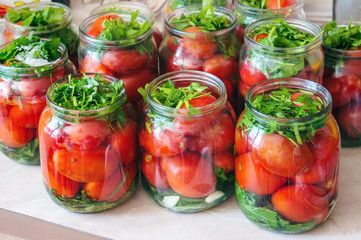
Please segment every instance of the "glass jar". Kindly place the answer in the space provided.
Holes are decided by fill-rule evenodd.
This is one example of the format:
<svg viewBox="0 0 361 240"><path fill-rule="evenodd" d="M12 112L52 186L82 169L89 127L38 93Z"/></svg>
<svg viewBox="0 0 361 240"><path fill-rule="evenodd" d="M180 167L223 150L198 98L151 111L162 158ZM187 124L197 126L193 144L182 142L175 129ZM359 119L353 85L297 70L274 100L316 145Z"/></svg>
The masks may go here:
<svg viewBox="0 0 361 240"><path fill-rule="evenodd" d="M157 48L152 33L152 28L140 36L130 39L125 40L109 41L97 39L87 35L90 28L97 19L109 15L115 15L120 17L125 21L130 21L131 17L131 12L123 11L114 11L110 12L103 12L89 17L82 22L79 29L81 42L78 52L79 62L79 68L80 72L86 72L101 73L113 76L123 81L127 94L127 99L137 106L139 102L144 102L142 96L138 93L137 89L144 86L158 76L158 67ZM136 21L141 24L146 21L151 22L148 18L142 15L138 14Z"/></svg>
<svg viewBox="0 0 361 240"><path fill-rule="evenodd" d="M238 70L238 53L240 49L240 43L235 36L236 17L232 11L222 7L216 6L214 10L214 15L219 16L226 16L229 22L230 26L224 29L207 33L196 33L177 30L172 24L172 20L178 18L183 14L188 15L200 12L202 8L200 5L194 5L177 9L168 14L166 18L166 31L164 39L159 49L160 67L161 73L165 73L182 70L194 70L208 72L220 78L226 86L227 94L229 100L235 107L236 91L239 81Z"/></svg>
<svg viewBox="0 0 361 240"><path fill-rule="evenodd" d="M48 3L34 3L24 4L17 7L13 8L15 11L19 11L25 8L29 8L30 11L39 11L49 7L58 8L62 7L64 10L64 19L60 22L51 25L38 27L26 26L22 26L9 20L8 14L6 14L5 19L6 28L3 33L3 38L5 42L9 42L21 36L27 36L31 31L35 35L44 38L52 39L56 38L60 38L60 40L66 47L68 51L69 57L74 64L77 64L77 51L79 43L79 36L78 36L75 24L72 24L72 18L71 9L63 4L54 2Z"/></svg>
<svg viewBox="0 0 361 240"><path fill-rule="evenodd" d="M57 86L69 80L64 77L52 85L47 93L47 106L42 113L39 124L40 158L44 184L49 195L55 203L70 211L84 213L89 213L103 211L117 206L128 199L133 193L136 187L138 179L137 150L136 145L137 125L133 107L126 102L126 96L124 88L117 100L108 106L93 110L71 110L63 108L54 103L50 97ZM110 83L119 79L105 75L101 76ZM81 79L83 74L71 76L76 79ZM95 74L87 74L91 78Z"/></svg>
<svg viewBox="0 0 361 240"><path fill-rule="evenodd" d="M305 13L303 8L304 6L304 0L295 0L295 4L290 6L278 9L262 9L248 6L242 3L241 0L235 0L235 11L238 18L238 24L236 28L236 34L242 43L243 42L244 36L244 31L247 26L252 23L262 19L277 17L278 18L284 18L286 17L291 18L295 18L303 20L306 18Z"/></svg>
<svg viewBox="0 0 361 240"><path fill-rule="evenodd" d="M204 2L201 0L167 0L167 3L165 9L166 14L168 14L172 11L176 10L176 9L192 5L201 4ZM233 9L233 1L231 0L213 0L212 5L216 6L220 6L225 7L229 9Z"/></svg>
<svg viewBox="0 0 361 240"><path fill-rule="evenodd" d="M340 137L337 123L331 114L332 100L328 91L320 85L311 81L301 79L292 78L282 79L266 80L255 85L249 90L246 96L246 108L239 118L237 125L235 137L236 163L236 199L241 209L248 218L257 225L269 230L285 233L297 233L307 231L324 222L331 213L335 205L337 197L338 165L340 154ZM297 118L276 118L260 112L254 109L256 96L264 95L282 88L288 88L296 91L292 96L292 102L294 96L305 94L311 95L313 99L322 100L323 104L319 108L319 112L309 116ZM303 104L294 102L294 104Z"/></svg>
<svg viewBox="0 0 361 240"><path fill-rule="evenodd" d="M134 12L138 10L140 14L147 17L153 24L153 36L157 46L159 46L163 38L162 34L158 27L156 26L155 25L155 18L153 10L148 6L142 3L138 2L122 1L118 1L120 2L109 3L107 4L103 4L95 8L90 12L90 16L93 15L110 11L130 11Z"/></svg>
<svg viewBox="0 0 361 240"><path fill-rule="evenodd" d="M361 48L354 50L344 50L333 48L323 45L323 47L325 54L325 64L323 84L330 93L333 100L333 112L341 130L341 143L343 147L353 147L361 145L361 63ZM337 27L348 26L341 23ZM361 23L354 22L352 23L360 25Z"/></svg>
<svg viewBox="0 0 361 240"><path fill-rule="evenodd" d="M242 102L244 100L247 90L256 83L266 79L296 77L313 81L317 83L322 84L324 62L324 54L321 46L322 40L321 29L316 25L308 21L295 19L285 19L289 25L295 27L304 32L308 33L313 37L315 37L314 41L304 46L292 48L282 48L263 45L254 40L251 35L254 30L258 27L267 24L276 24L274 18L257 21L248 26L245 32L245 43L242 48L240 53L239 70L240 77L239 88L239 95Z"/></svg>
<svg viewBox="0 0 361 240"><path fill-rule="evenodd" d="M58 51L60 57L55 61L49 64L38 67L24 68L9 67L4 65L0 65L0 150L8 157L20 163L31 165L39 165L38 134L37 136L39 116L46 105L46 92L52 83L64 77L69 73L75 73L77 68L69 61L66 49L64 45L60 43ZM4 49L10 43L6 43L0 47L0 49Z"/></svg>
<svg viewBox="0 0 361 240"><path fill-rule="evenodd" d="M141 176L143 187L149 196L159 205L174 212L196 212L210 208L224 201L233 192L234 174L234 131L235 115L231 105L227 103L225 91L225 87L219 79L210 74L197 71L179 71L162 75L153 81L147 89L146 106L141 116L140 127L138 131L139 143L141 147ZM156 102L151 96L152 91L169 80L177 87L185 87L194 82L207 87L211 95L218 99L214 102L199 108L192 108L195 114L189 114L183 109L178 109L164 106Z"/></svg>

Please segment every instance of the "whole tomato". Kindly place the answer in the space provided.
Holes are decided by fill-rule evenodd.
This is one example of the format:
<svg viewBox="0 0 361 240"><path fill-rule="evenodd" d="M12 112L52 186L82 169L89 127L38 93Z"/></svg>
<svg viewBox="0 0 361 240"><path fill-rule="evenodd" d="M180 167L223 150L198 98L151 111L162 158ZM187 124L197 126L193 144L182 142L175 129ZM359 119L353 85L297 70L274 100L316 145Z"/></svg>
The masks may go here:
<svg viewBox="0 0 361 240"><path fill-rule="evenodd" d="M164 171L162 170L160 162L161 162L160 158L155 157L150 154L144 151L143 156L141 162L141 170L144 175L150 184L157 188L162 189L166 189L170 188L169 184L168 183L167 177Z"/></svg>
<svg viewBox="0 0 361 240"><path fill-rule="evenodd" d="M181 52L180 53L176 52L176 53L170 56L168 60L168 67L167 72L179 71L184 70L196 70L201 71L203 66L204 61L187 55Z"/></svg>
<svg viewBox="0 0 361 240"><path fill-rule="evenodd" d="M13 148L23 147L33 140L35 136L35 129L31 128L26 128L18 126L13 123L9 117L2 117L4 118L0 118L0 139L5 146Z"/></svg>
<svg viewBox="0 0 361 240"><path fill-rule="evenodd" d="M267 79L267 78L261 71L256 68L253 67L251 63L247 61L248 62L246 62L240 66L240 75L243 82L245 84L249 86L253 86L255 84L259 82Z"/></svg>
<svg viewBox="0 0 361 240"><path fill-rule="evenodd" d="M109 69L104 65L99 61L101 60L96 60L95 56L93 56L90 54L89 54L84 57L84 60L79 63L79 67L80 73L100 73L112 76L115 76L115 72L114 72Z"/></svg>
<svg viewBox="0 0 361 240"><path fill-rule="evenodd" d="M215 175L213 171L212 165L203 158L197 154L193 153L186 153L171 157L165 157L161 159L161 167L165 172L170 186L174 191L183 196L193 198L199 198L204 197L214 192L216 185L216 179Z"/></svg>
<svg viewBox="0 0 361 240"><path fill-rule="evenodd" d="M356 102L351 103L343 106L337 110L336 115L337 122L339 123L340 127L349 137L356 138L360 138L361 136L361 104Z"/></svg>
<svg viewBox="0 0 361 240"><path fill-rule="evenodd" d="M191 56L198 59L207 59L213 56L215 53L217 49L217 45L214 41L213 43L210 38L206 33L202 32L200 27L189 27L187 28L182 31L189 33L194 33L194 37L183 37L182 42L183 40L183 47L185 52Z"/></svg>
<svg viewBox="0 0 361 240"><path fill-rule="evenodd" d="M110 50L106 52L103 54L101 63L110 70L120 74L128 74L136 72L136 71L141 69L146 65L148 61L148 57L146 52L142 53L142 54L137 51L133 49L134 50Z"/></svg>
<svg viewBox="0 0 361 240"><path fill-rule="evenodd" d="M243 98L245 98L247 91L252 87L250 86L245 83L241 81L239 83L239 92Z"/></svg>
<svg viewBox="0 0 361 240"><path fill-rule="evenodd" d="M258 159L254 152L247 152L249 153L242 154L236 157L236 162L235 166L236 178L238 185L242 188L259 195L266 195L270 194L274 192L286 183L287 179L288 178L276 175L266 170L258 161Z"/></svg>
<svg viewBox="0 0 361 240"><path fill-rule="evenodd" d="M296 2L295 0L267 0L267 9L279 9L288 7L292 6L297 3Z"/></svg>
<svg viewBox="0 0 361 240"><path fill-rule="evenodd" d="M223 168L226 174L234 171L235 167L235 157L233 153L230 153L225 151L223 152L218 152L214 154L212 159L215 167L218 168Z"/></svg>
<svg viewBox="0 0 361 240"><path fill-rule="evenodd" d="M233 65L234 67L235 61L231 58L225 58L223 54L217 54L212 57L208 59L204 62L203 69L204 72L207 72L216 76L222 79L227 77L232 74L233 70Z"/></svg>

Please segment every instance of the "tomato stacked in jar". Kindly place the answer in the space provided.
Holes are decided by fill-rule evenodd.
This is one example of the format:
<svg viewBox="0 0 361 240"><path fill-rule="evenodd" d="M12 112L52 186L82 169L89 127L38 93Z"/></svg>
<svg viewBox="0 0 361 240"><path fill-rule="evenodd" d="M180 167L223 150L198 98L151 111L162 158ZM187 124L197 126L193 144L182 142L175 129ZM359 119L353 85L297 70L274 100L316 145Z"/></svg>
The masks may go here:
<svg viewBox="0 0 361 240"><path fill-rule="evenodd" d="M144 87L146 83L151 82L158 74L158 69L157 48L152 33L152 24L148 18L136 12L122 11L116 11L112 12L104 12L89 17L82 22L80 26L80 35L81 43L79 49L79 68L80 72L88 72L101 73L113 76L123 81L129 101L136 104L140 101L142 104L142 96L136 91L140 87Z"/></svg>
<svg viewBox="0 0 361 240"><path fill-rule="evenodd" d="M236 18L233 12L225 8L217 6L215 7L208 5L204 7L196 5L176 9L168 14L166 20L166 34L159 51L161 73L164 73L183 70L195 70L207 72L219 77L226 86L228 98L232 104L235 104L237 86L239 77L237 73L238 69L238 54L240 47L240 43L236 38L234 32L236 24Z"/></svg>
<svg viewBox="0 0 361 240"><path fill-rule="evenodd" d="M52 83L65 76L67 72L74 71L74 67L68 61L67 52L64 45L59 43L59 39L47 40L42 40L38 37L33 35L26 37L21 37L9 43L2 45L0 49L0 59L1 63L0 68L0 149L4 154L18 162L31 165L39 165L38 136L38 123L40 115L46 104L46 100L45 95L48 88Z"/></svg>
<svg viewBox="0 0 361 240"><path fill-rule="evenodd" d="M341 130L342 146L347 147L361 146L361 44L360 40L361 36L361 27L360 23L353 23L345 24L333 22L323 26L324 32L323 48L325 52L325 67L323 85L329 90L333 100L333 111Z"/></svg>
<svg viewBox="0 0 361 240"><path fill-rule="evenodd" d="M245 34L245 42L240 53L239 74L241 78L239 85L239 94L242 100L244 100L247 90L252 86L257 83L267 79L297 77L316 82L322 84L324 60L324 55L321 46L322 39L321 30L317 25L307 21L295 19L287 19L274 18L256 21L247 27Z"/></svg>
<svg viewBox="0 0 361 240"><path fill-rule="evenodd" d="M59 205L71 211L86 213L103 211L115 207L129 198L134 191L138 178L137 150L136 145L137 127L134 108L127 103L125 91L122 82L111 76L96 74L81 74L62 79L52 85L47 94L47 106L40 117L39 132L41 166L45 186L50 197Z"/></svg>
<svg viewBox="0 0 361 240"><path fill-rule="evenodd" d="M138 134L142 157L141 162L142 184L148 195L159 205L169 210L177 212L195 212L210 208L220 203L233 192L234 172L234 131L235 117L233 109L226 99L225 88L221 81L213 75L197 71L180 71L162 75L151 83L143 93L146 97L146 107L141 117L141 124Z"/></svg>
<svg viewBox="0 0 361 240"><path fill-rule="evenodd" d="M297 233L309 230L326 220L334 208L337 197L338 165L340 153L340 139L338 127L335 120L331 114L331 96L325 88L311 81L299 79L265 80L253 86L246 95L246 108L238 120L235 136L236 164L236 196L239 206L247 217L257 225L269 230L287 233Z"/></svg>

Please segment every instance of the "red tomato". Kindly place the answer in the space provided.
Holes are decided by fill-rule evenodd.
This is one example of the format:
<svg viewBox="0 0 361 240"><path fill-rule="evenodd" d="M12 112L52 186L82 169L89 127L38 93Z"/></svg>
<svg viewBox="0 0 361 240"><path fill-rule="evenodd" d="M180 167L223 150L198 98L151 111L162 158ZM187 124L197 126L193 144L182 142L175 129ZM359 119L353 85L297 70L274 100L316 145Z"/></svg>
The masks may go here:
<svg viewBox="0 0 361 240"><path fill-rule="evenodd" d="M105 138L109 132L109 129L106 121L95 120L93 121L86 121L79 123L72 123L64 127L64 132L66 136L65 139L65 143L66 147L70 150L74 148L78 150L85 151L93 149L100 145Z"/></svg>
<svg viewBox="0 0 361 240"><path fill-rule="evenodd" d="M231 98L233 95L233 88L230 80L226 79L221 79L224 84L226 88L227 95L227 99Z"/></svg>
<svg viewBox="0 0 361 240"><path fill-rule="evenodd" d="M79 67L80 73L100 73L112 76L115 76L115 73L103 65L103 64L96 60L95 59L92 55L86 55L82 62L79 63Z"/></svg>
<svg viewBox="0 0 361 240"><path fill-rule="evenodd" d="M32 96L40 94L45 94L50 86L51 84L64 77L65 77L66 73L64 68L60 68L55 72L51 75L46 77L32 78L25 78L20 80L17 84L17 86L20 92L25 96L31 97Z"/></svg>
<svg viewBox="0 0 361 240"><path fill-rule="evenodd" d="M134 180L137 175L137 163L132 163L134 164L123 166L125 167L120 167L115 170L112 175L103 181L93 182L87 182L83 188L86 195L93 199L100 201L115 202L121 199L130 189Z"/></svg>
<svg viewBox="0 0 361 240"><path fill-rule="evenodd" d="M232 73L234 64L234 60L231 58L225 58L223 54L217 54L212 57L208 59L204 62L203 69L204 72L207 72L212 74L220 78L227 78Z"/></svg>
<svg viewBox="0 0 361 240"><path fill-rule="evenodd" d="M297 3L296 2L295 0L268 0L267 3L267 9L279 9L288 7L292 6Z"/></svg>
<svg viewBox="0 0 361 240"><path fill-rule="evenodd" d="M361 134L361 104L353 102L353 103L348 104L343 106L337 110L336 117L337 121L339 124L342 130L349 136L353 138L360 138Z"/></svg>
<svg viewBox="0 0 361 240"><path fill-rule="evenodd" d="M166 157L161 159L161 167L165 172L167 176L168 182L172 189L179 194L186 197L195 198L199 198L207 196L215 191L216 183L216 178L211 164L197 154L191 153L186 153L171 157Z"/></svg>
<svg viewBox="0 0 361 240"><path fill-rule="evenodd" d="M156 128L155 130L153 126L151 126L152 133L149 133L148 129L142 129L139 134L139 144L148 152L152 155L158 157L171 156L179 154L183 152L187 147L187 139L183 134L167 129Z"/></svg>
<svg viewBox="0 0 361 240"><path fill-rule="evenodd" d="M324 78L323 84L325 88L329 91L332 97L333 101L333 107L336 108L344 105L349 102L356 97L361 93L361 79L356 76L352 74L346 74L339 77L332 77L325 79Z"/></svg>
<svg viewBox="0 0 361 240"><path fill-rule="evenodd" d="M70 198L74 197L81 187L81 183L72 180L61 174L57 171L54 168L52 160L52 158L45 163L42 163L41 167L42 169L42 174L46 185L48 189L54 190L56 195L61 196L66 198Z"/></svg>
<svg viewBox="0 0 361 240"><path fill-rule="evenodd" d="M10 114L10 112L13 106L9 104L6 104L2 102L0 102L0 118L3 117L8 117Z"/></svg>
<svg viewBox="0 0 361 240"><path fill-rule="evenodd" d="M236 161L235 168L236 178L238 185L242 188L259 195L266 195L270 194L274 192L286 183L287 179L286 177L279 176L272 173L268 171L259 163L257 158L254 152L247 152L249 153L242 154L236 157Z"/></svg>
<svg viewBox="0 0 361 240"><path fill-rule="evenodd" d="M168 60L168 67L167 72L179 71L184 70L195 70L202 71L203 63L203 61L186 55L181 53L179 55L178 51L177 53L171 56L170 57Z"/></svg>
<svg viewBox="0 0 361 240"><path fill-rule="evenodd" d="M296 146L289 140L285 137L281 135L277 134L266 134L262 135L259 135L254 139L252 147L256 154L258 158L260 163L264 168L273 173L281 176L290 177L300 174L304 173L313 163L313 159L312 154L306 144Z"/></svg>
<svg viewBox="0 0 361 240"><path fill-rule="evenodd" d="M119 165L119 160L117 156L113 150L109 147L100 147L96 149L91 151L77 151L71 152L65 149L59 149L54 152L53 156L54 166L56 170L65 176L75 181L82 182L88 182L101 181L111 176L115 169L117 169Z"/></svg>
<svg viewBox="0 0 361 240"><path fill-rule="evenodd" d="M127 95L127 99L132 102L133 102L141 98L143 98L142 97L138 91L138 88L142 87L143 89L146 84L151 82L152 80L156 78L156 74L151 69L147 67L135 73L130 74L126 75L116 75L119 79L123 81L124 86L126 90Z"/></svg>
<svg viewBox="0 0 361 240"><path fill-rule="evenodd" d="M160 31L156 30L153 30L153 37L156 43L157 47L159 47L163 39L163 37Z"/></svg>
<svg viewBox="0 0 361 240"><path fill-rule="evenodd" d="M248 85L241 81L239 83L239 92L244 99L248 90L249 90L251 86Z"/></svg>
<svg viewBox="0 0 361 240"><path fill-rule="evenodd" d="M259 42L260 39L267 38L268 36L268 34L262 33L263 34L258 34L255 39L256 42Z"/></svg>
<svg viewBox="0 0 361 240"><path fill-rule="evenodd" d="M166 189L170 188L169 184L168 183L167 177L165 173L162 169L160 163L160 158L155 157L150 154L144 151L143 156L141 162L141 170L144 175L147 179L150 184L157 188L162 189Z"/></svg>
<svg viewBox="0 0 361 240"><path fill-rule="evenodd" d="M135 121L128 119L124 124L121 129L117 126L114 127L116 131L112 130L109 136L109 141L111 145L115 152L119 154L120 158L120 163L124 165L125 164L129 164L136 160L137 154L137 124Z"/></svg>
<svg viewBox="0 0 361 240"><path fill-rule="evenodd" d="M245 42L244 41L244 29L243 24L238 24L235 29L235 32L236 36L241 43Z"/></svg>
<svg viewBox="0 0 361 240"><path fill-rule="evenodd" d="M243 135L242 133L242 129L241 127L237 127L235 131L235 150L237 154L242 154L251 151L251 147L249 143L250 140L249 139L248 131L243 131ZM239 121L237 122L240 122L243 117L245 110L243 110L243 111L239 117Z"/></svg>
<svg viewBox="0 0 361 240"><path fill-rule="evenodd" d="M110 14L111 15L105 15L100 17L94 21L94 22L90 28L87 33L87 36L94 38L98 38L97 37L102 31L104 29L103 24L104 20L117 19L118 17L120 21L123 21L119 16Z"/></svg>
<svg viewBox="0 0 361 240"><path fill-rule="evenodd" d="M341 71L345 74L349 73L357 76L360 78L361 76L361 69L360 64L361 66L361 60L360 58L361 56L359 52L357 56L359 58L355 59L350 59L346 61L343 62L343 66L341 69Z"/></svg>
<svg viewBox="0 0 361 240"><path fill-rule="evenodd" d="M224 171L226 174L234 171L235 167L235 155L228 152L218 152L213 155L213 159L214 165L216 168L222 168L226 171Z"/></svg>
<svg viewBox="0 0 361 240"><path fill-rule="evenodd" d="M40 96L38 95L31 98L22 98L21 103L22 104L16 105L11 109L10 114L10 118L13 124L14 124L21 127L30 128L37 128L40 117L42 111L46 105L46 100L44 95Z"/></svg>
<svg viewBox="0 0 361 240"><path fill-rule="evenodd" d="M215 53L217 49L217 44L214 42L212 42L209 36L200 30L202 28L198 27L189 27L185 29L182 31L189 33L193 33L195 34L195 38L188 37L184 37L183 39L183 43L184 51L191 56L198 59L207 59L213 56Z"/></svg>
<svg viewBox="0 0 361 240"><path fill-rule="evenodd" d="M102 57L102 64L110 70L120 74L126 74L133 73L140 69L141 69L146 65L148 61L148 57L146 52L142 54L135 50L111 50L106 52L105 52Z"/></svg>
<svg viewBox="0 0 361 240"><path fill-rule="evenodd" d="M176 51L178 48L179 43L177 39L175 38L177 37L171 36L170 36L167 41L168 48L172 51Z"/></svg>
<svg viewBox="0 0 361 240"><path fill-rule="evenodd" d="M245 62L244 64L240 66L240 76L243 82L249 86L253 86L255 84L259 82L267 79L267 77L259 70L253 67L250 62Z"/></svg>
<svg viewBox="0 0 361 240"><path fill-rule="evenodd" d="M295 222L306 222L316 220L321 223L327 215L325 212L328 213L328 199L326 193L323 189L313 186L305 184L296 185L286 186L280 189L271 196L272 203L277 212L279 212L283 216Z"/></svg>
<svg viewBox="0 0 361 240"><path fill-rule="evenodd" d="M27 144L32 141L35 136L35 129L30 128L26 128L20 127L16 125L11 121L9 117L3 117L5 118L0 118L0 139L5 146L12 148L16 148L25 146Z"/></svg>

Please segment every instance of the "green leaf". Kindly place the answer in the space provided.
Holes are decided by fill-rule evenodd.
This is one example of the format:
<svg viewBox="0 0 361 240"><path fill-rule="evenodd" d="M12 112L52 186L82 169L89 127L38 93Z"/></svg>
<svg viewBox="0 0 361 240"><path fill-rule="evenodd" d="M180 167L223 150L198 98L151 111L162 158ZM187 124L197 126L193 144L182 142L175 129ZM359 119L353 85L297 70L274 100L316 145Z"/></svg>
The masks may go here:
<svg viewBox="0 0 361 240"><path fill-rule="evenodd" d="M333 22L329 23L324 26L324 30L323 45L326 46L333 48L345 50L355 50L361 47L361 26L357 24L356 23L353 27L351 21L348 26L343 26L339 27L337 26L337 22Z"/></svg>
<svg viewBox="0 0 361 240"><path fill-rule="evenodd" d="M24 21L20 24L23 26L39 27L52 25L53 24L58 23L64 20L64 11L63 7L55 8L50 6L50 7L45 8L40 10L32 11L28 8L24 8L17 11L12 9L10 9L9 20L14 23L19 23L17 22Z"/></svg>
<svg viewBox="0 0 361 240"><path fill-rule="evenodd" d="M240 0L240 2L244 5L255 8L263 9L267 9L267 0Z"/></svg>

